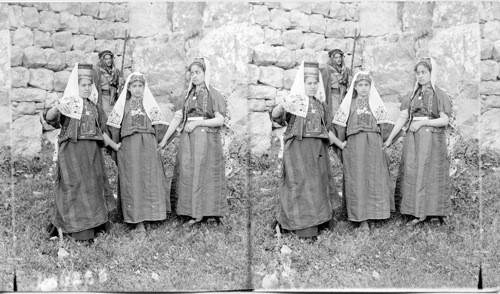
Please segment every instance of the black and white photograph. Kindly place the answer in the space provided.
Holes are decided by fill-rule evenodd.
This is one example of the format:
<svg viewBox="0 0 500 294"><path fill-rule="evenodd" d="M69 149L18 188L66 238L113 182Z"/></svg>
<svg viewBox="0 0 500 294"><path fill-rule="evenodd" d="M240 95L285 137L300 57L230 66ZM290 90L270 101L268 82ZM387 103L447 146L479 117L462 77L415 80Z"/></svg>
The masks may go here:
<svg viewBox="0 0 500 294"><path fill-rule="evenodd" d="M184 291L397 290L464 290L499 289L500 285L500 91L500 2L468 1L170 2L0 2L0 233L0 291L95 291L116 292L141 291Z"/></svg>

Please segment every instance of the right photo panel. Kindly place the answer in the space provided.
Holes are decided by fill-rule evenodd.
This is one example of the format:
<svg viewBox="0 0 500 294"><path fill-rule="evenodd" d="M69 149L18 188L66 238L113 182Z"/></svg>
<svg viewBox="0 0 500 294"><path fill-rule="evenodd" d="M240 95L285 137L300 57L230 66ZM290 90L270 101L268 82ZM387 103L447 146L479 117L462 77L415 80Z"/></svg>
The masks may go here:
<svg viewBox="0 0 500 294"><path fill-rule="evenodd" d="M497 192L499 188L500 80L500 16L498 3L478 2L253 2L252 7L253 28L264 33L255 41L250 67L248 92L251 165L250 173L252 278L254 287L263 291L277 289L400 288L464 288L493 287L499 284L499 226L497 218L500 209Z"/></svg>
<svg viewBox="0 0 500 294"><path fill-rule="evenodd" d="M482 204L481 215L482 223L480 239L482 246L484 280L484 287L498 287L500 283L500 225L499 221L500 209L500 106L500 2L482 2L480 18L481 34L481 82L480 86L481 102L480 133L479 137L481 160L481 184L480 189Z"/></svg>

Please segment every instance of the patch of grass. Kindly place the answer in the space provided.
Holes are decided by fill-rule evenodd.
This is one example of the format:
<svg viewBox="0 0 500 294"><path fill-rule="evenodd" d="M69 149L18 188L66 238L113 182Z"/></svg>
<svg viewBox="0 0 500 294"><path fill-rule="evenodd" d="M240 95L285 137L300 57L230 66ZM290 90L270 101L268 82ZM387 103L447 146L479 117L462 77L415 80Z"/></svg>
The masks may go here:
<svg viewBox="0 0 500 294"><path fill-rule="evenodd" d="M169 215L166 221L151 223L145 238L141 238L127 225L112 218L113 227L110 232L96 238L94 244L86 246L64 237L63 248L71 254L65 259L58 259L59 242L49 240L44 227L49 223L53 207L54 168L51 161L51 150L47 149L34 161L17 163L15 180L16 202L16 229L17 243L15 254L20 260L15 266L18 274L18 290L25 291L40 290L41 282L52 277L58 284L57 291L163 291L186 290L223 290L247 288L252 286L246 284L248 268L246 257L247 241L245 208L246 204L239 184L231 182L232 192L229 215L225 218L222 226L203 224L191 228L183 227L181 221L175 215ZM168 179L172 178L172 172L175 161L175 146L171 143L163 155ZM110 157L106 155L106 167L111 184L116 194L116 168ZM234 168L230 177L232 182L241 180L243 176L235 175L243 169Z"/></svg>
<svg viewBox="0 0 500 294"><path fill-rule="evenodd" d="M294 235L286 234L276 237L270 225L275 218L275 206L278 200L281 171L280 162L275 151L265 161L254 159L252 202L253 211L252 215L253 279L255 288L262 288L262 282L266 276L275 275L278 281L273 288L383 288L413 287L426 288L461 287L476 288L480 256L479 247L479 197L473 197L472 192L477 191L479 183L476 179L478 175L477 152L465 152L469 150L476 150L477 142L469 141L456 144L453 156L456 160L457 171L452 178L454 188L452 193L453 213L444 226L430 223L425 223L412 228L405 227L406 217L395 212L389 220L373 222L374 227L368 235L359 233L356 225L345 221L338 222L333 231L324 231L314 243L307 242ZM395 183L401 152L401 143L397 143L389 150L391 177ZM337 157L331 152L336 188L341 192L342 182L341 164ZM292 250L292 254L284 254L280 252L283 245L287 245Z"/></svg>
<svg viewBox="0 0 500 294"><path fill-rule="evenodd" d="M1 160L0 169L0 258L2 266L0 266L0 291L13 291L13 263L15 262L13 259L13 236L12 217L13 213L12 196L12 186L10 149L6 148L0 148L0 162Z"/></svg>

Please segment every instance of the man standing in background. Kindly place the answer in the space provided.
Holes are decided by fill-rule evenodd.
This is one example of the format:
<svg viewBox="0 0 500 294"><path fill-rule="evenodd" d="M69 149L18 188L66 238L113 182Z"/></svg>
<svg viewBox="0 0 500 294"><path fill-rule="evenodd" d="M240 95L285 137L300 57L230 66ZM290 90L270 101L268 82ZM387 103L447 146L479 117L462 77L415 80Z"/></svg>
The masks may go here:
<svg viewBox="0 0 500 294"><path fill-rule="evenodd" d="M96 67L97 74L98 78L98 82L96 84L99 94L99 102L102 106L108 116L109 116L118 97L119 92L124 83L124 80L120 72L116 67L114 63L114 54L109 50L105 50L99 53L99 61Z"/></svg>
<svg viewBox="0 0 500 294"><path fill-rule="evenodd" d="M324 83L326 98L327 96L327 103L332 109L333 116L338 109L343 99L346 94L348 87L352 78L352 73L350 69L345 66L344 59L344 54L342 50L338 49L333 49L328 54L330 59L328 63L326 68L322 70L322 75Z"/></svg>

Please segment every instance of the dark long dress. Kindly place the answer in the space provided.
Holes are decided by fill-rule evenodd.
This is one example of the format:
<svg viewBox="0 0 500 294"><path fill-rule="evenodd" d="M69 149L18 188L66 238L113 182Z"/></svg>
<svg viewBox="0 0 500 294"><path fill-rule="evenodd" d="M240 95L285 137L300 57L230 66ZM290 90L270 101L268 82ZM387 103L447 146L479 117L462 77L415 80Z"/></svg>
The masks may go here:
<svg viewBox="0 0 500 294"><path fill-rule="evenodd" d="M121 142L121 146L117 154L117 161L119 180L119 193L118 197L124 221L128 223L139 223L145 221L156 221L165 219L167 212L171 211L169 192L161 155L157 148L157 144L162 138L157 136L157 131L146 114L141 100L126 100L124 114L120 130L109 126L114 142Z"/></svg>
<svg viewBox="0 0 500 294"><path fill-rule="evenodd" d="M319 226L325 224L330 227L333 214L333 210L341 206L341 200L333 184L334 182L328 151L328 130L330 126L331 118L327 105L315 99L311 99L308 113L305 119L285 112L280 118L274 119L277 123L283 125L288 124L284 137L285 143L283 157L283 176L280 191L280 196L277 206L277 220L283 229L293 231L301 237L311 237L319 234Z"/></svg>
<svg viewBox="0 0 500 294"><path fill-rule="evenodd" d="M346 130L347 140L347 144L342 153L345 188L345 196L348 218L349 220L358 222L373 219L386 219L390 217L390 212L395 210L394 203L392 186L390 177L388 157L386 153L382 148L382 138L380 133L380 129L369 107L367 99L352 98L350 112Z"/></svg>
<svg viewBox="0 0 500 294"><path fill-rule="evenodd" d="M449 162L445 132L446 127L422 127L416 132L407 132L404 139L402 156L395 193L396 202L402 214L412 215L416 217L437 216L447 216L451 211L451 192L449 172ZM420 87L413 96L402 103L401 110L409 110L410 122L417 117L426 117L430 119L439 118L439 113L443 112L449 116L451 115L451 102L447 95L436 86L434 90L428 87L423 94Z"/></svg>
<svg viewBox="0 0 500 294"><path fill-rule="evenodd" d="M175 192L174 196L177 200L176 209L177 214L187 216L196 219L200 219L204 217L218 217L225 216L228 212L226 184L225 179L225 168L220 131L222 127L198 127L189 133L182 130L179 143L176 167L178 171L175 177ZM226 103L224 97L213 87L207 88L203 86L197 90L193 88L179 107L183 111L184 124L189 123L188 119L196 117L204 119L210 119L215 117L215 111L225 116L226 112Z"/></svg>
<svg viewBox="0 0 500 294"><path fill-rule="evenodd" d="M93 239L96 230L108 228L108 204L112 198L106 176L104 159L101 149L103 142L102 135L107 117L101 107L94 104L87 99L83 99L84 105L82 116L80 120L73 119L60 114L47 122L53 126L61 129L58 141L59 147L58 154L54 212L52 220L52 224L79 240Z"/></svg>

